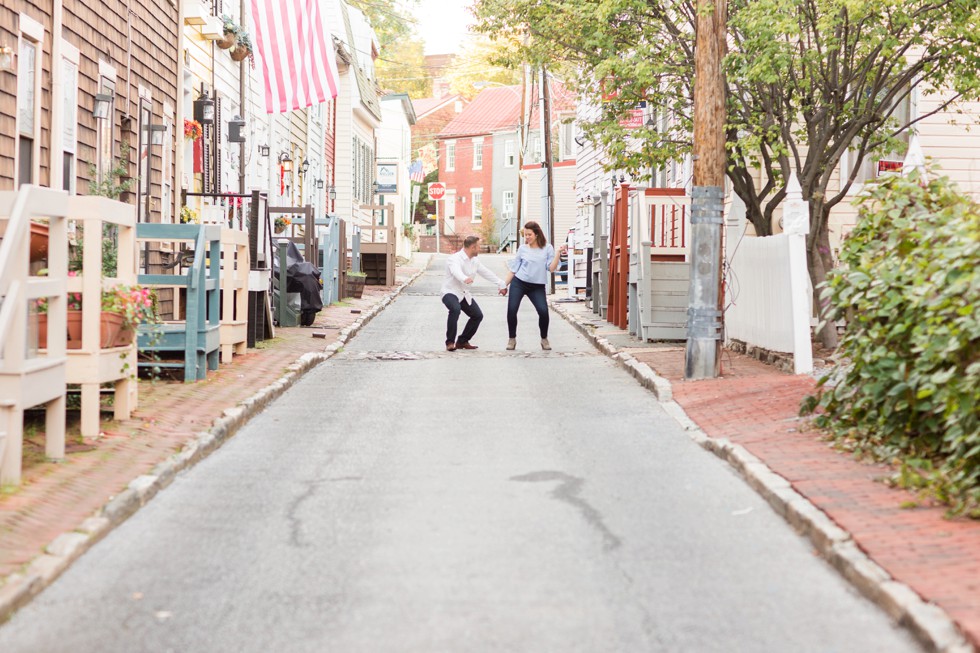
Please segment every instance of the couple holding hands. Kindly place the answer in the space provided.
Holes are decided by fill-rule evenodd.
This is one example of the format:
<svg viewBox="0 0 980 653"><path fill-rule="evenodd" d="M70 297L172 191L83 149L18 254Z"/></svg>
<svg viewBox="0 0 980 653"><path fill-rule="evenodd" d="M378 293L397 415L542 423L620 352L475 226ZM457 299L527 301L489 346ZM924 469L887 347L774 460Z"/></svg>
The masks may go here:
<svg viewBox="0 0 980 653"><path fill-rule="evenodd" d="M447 351L478 349L471 342L483 318L483 313L468 290L477 274L496 284L500 295L507 296L509 287L507 314L509 337L506 350L516 349L517 313L523 298L528 297L537 311L542 350L552 349L548 340L549 317L546 293L547 276L558 268L561 256L566 250L565 245L558 250L548 243L539 224L535 222L527 222L523 229L524 244L520 246L514 259L507 264L509 269L506 280L502 280L478 260L479 238L471 235L463 241L463 248L448 258L442 291L442 301L449 311L446 338ZM457 338L457 323L462 312L469 318L461 334Z"/></svg>

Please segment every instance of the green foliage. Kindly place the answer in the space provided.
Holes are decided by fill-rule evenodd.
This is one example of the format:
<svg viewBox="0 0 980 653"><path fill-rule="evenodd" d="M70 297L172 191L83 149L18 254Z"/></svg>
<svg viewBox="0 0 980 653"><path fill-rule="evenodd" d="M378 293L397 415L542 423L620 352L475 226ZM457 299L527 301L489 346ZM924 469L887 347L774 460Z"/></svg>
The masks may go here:
<svg viewBox="0 0 980 653"><path fill-rule="evenodd" d="M379 85L388 93L406 93L413 99L427 98L432 95L432 79L426 67L424 55L424 44L420 38L408 37L395 41L383 48L380 58L375 62Z"/></svg>
<svg viewBox="0 0 980 653"><path fill-rule="evenodd" d="M122 141L119 158L114 160L112 168L100 177L94 164L89 165L89 174L88 195L101 196L118 200L123 193L131 191L137 179L128 177L130 147L127 141Z"/></svg>
<svg viewBox="0 0 980 653"><path fill-rule="evenodd" d="M483 244L489 247L493 251L495 252L500 243L495 211L492 205L484 211L480 225L476 230L481 239Z"/></svg>
<svg viewBox="0 0 980 653"><path fill-rule="evenodd" d="M885 458L902 457L903 467L899 482L906 487L922 488L951 505L951 512L980 518L980 265L980 206L958 193L947 178L935 178L927 182L914 175L908 178L894 175L871 187L861 207L859 222L841 247L841 267L830 275L824 291L832 319L847 319L847 329L839 347L845 362L820 381L817 395L807 400L803 412L821 410L816 422L838 437Z"/></svg>

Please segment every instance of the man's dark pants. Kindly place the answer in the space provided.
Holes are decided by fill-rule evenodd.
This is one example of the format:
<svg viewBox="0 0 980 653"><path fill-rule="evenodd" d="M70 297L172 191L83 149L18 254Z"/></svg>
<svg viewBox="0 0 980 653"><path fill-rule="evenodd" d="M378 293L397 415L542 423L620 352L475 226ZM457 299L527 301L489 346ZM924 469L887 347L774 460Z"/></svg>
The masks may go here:
<svg viewBox="0 0 980 653"><path fill-rule="evenodd" d="M446 293L441 299L449 311L447 326L446 343L466 344L474 337L483 318L482 310L474 300L460 302L459 298L452 293ZM469 317L457 341L457 326L460 313L464 313Z"/></svg>

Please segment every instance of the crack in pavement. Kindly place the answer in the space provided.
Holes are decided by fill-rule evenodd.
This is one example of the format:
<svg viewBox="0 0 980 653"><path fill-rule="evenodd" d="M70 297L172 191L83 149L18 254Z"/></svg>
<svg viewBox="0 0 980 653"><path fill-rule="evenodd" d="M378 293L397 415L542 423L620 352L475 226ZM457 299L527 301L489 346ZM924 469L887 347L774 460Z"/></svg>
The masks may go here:
<svg viewBox="0 0 980 653"><path fill-rule="evenodd" d="M579 496L584 485L584 480L558 471L541 471L513 477L509 480L521 482L544 482L557 481L561 483L550 493L552 497L558 500L569 504L579 510L586 522L600 533L604 539L604 551L610 551L622 546L622 540L611 531L605 524L601 513Z"/></svg>
<svg viewBox="0 0 980 653"><path fill-rule="evenodd" d="M315 479L305 483L306 488L304 492L293 500L287 511L286 518L289 522L290 526L290 536L289 541L290 545L299 548L305 548L307 545L301 541L301 537L302 519L296 515L302 504L313 496L317 490L320 484L331 481L333 479Z"/></svg>

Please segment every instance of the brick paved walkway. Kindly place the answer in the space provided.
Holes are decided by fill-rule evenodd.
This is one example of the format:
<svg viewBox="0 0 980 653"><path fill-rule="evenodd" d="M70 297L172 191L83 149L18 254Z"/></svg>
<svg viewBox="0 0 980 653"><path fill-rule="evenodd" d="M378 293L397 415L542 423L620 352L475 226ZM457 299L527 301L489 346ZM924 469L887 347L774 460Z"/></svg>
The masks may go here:
<svg viewBox="0 0 980 653"><path fill-rule="evenodd" d="M351 310L366 311L384 298L393 288L367 285L362 298L331 306L320 312L313 328L277 328L276 337L208 374L206 380L194 383L140 381L139 406L129 421L109 421L110 413L103 413L103 436L83 443L78 433L78 413L69 414L69 454L63 463L44 462L43 416L38 421L42 429L25 440L25 466L22 486L8 489L0 496L0 581L32 561L58 534L75 529L136 477L146 473L210 426L224 412L284 375L285 369L303 354L322 351L336 339L336 334L360 317ZM399 286L418 271L418 267L398 267L397 274ZM326 339L312 338L313 332L327 332ZM424 264L427 259L416 259L415 264Z"/></svg>
<svg viewBox="0 0 980 653"><path fill-rule="evenodd" d="M880 481L894 472L889 466L863 463L831 447L814 428L797 418L801 400L815 388L814 378L787 374L745 356L725 351L722 359L723 375L719 380L683 381L684 345L643 345L634 341L629 353L672 382L674 399L709 436L727 439L746 448L843 528L870 557L896 579L911 587L924 599L940 606L954 619L974 647L980 648L980 521L945 519L942 507L923 505L913 493L889 487ZM616 345L625 334L604 322L597 322L605 338L617 333ZM570 309L590 320L593 313L580 304ZM920 507L902 508L914 502Z"/></svg>

